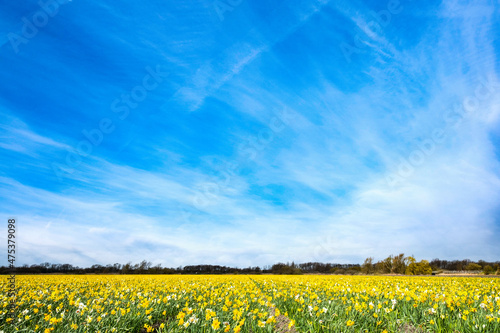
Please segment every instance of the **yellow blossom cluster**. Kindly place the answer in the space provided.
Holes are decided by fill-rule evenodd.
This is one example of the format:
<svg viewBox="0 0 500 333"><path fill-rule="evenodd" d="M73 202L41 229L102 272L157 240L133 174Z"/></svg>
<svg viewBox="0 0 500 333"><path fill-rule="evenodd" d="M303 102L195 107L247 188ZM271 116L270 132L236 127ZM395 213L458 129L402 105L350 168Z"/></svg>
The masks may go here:
<svg viewBox="0 0 500 333"><path fill-rule="evenodd" d="M233 275L214 276L172 275L62 275L52 276L36 275L32 276L17 276L17 294L15 300L7 298L7 277L0 277L0 331L11 332L170 332L266 332L294 330L298 332L398 332L409 326L432 332L500 332L500 279L490 278L397 277L387 276L280 276L258 275L253 276ZM8 312L9 304L17 304L13 315Z"/></svg>

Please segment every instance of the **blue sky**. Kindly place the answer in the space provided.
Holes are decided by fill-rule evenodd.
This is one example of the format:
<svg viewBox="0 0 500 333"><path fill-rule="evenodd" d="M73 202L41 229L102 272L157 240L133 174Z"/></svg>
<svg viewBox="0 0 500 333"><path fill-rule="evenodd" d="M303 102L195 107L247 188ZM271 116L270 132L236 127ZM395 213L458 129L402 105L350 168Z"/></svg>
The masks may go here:
<svg viewBox="0 0 500 333"><path fill-rule="evenodd" d="M402 252L421 258L498 260L500 228L500 5L495 1L446 1L440 2L390 1L161 1L134 2L45 0L2 3L0 14L0 195L0 215L18 219L18 264L69 263L80 266L146 260L169 267L206 263L244 267L286 261L359 262L371 255L377 260Z"/></svg>

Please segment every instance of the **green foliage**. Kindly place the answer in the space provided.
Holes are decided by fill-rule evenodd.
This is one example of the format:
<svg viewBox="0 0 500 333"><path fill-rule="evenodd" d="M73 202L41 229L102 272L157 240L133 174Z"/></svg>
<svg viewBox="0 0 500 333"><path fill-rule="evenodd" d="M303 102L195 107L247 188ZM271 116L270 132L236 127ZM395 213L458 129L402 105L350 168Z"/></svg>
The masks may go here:
<svg viewBox="0 0 500 333"><path fill-rule="evenodd" d="M414 262L409 264L406 269L405 274L410 275L428 275L432 274L432 269L428 261L426 260L422 260L419 262Z"/></svg>
<svg viewBox="0 0 500 333"><path fill-rule="evenodd" d="M416 263L416 259L412 256L409 256L405 258L405 261L406 265L413 264L411 263Z"/></svg>
<svg viewBox="0 0 500 333"><path fill-rule="evenodd" d="M470 271L478 271L482 270L482 269L481 265L474 263L469 263L465 268L465 270Z"/></svg>
<svg viewBox="0 0 500 333"><path fill-rule="evenodd" d="M483 273L486 275L492 274L494 272L493 268L489 265L486 265L483 270Z"/></svg>

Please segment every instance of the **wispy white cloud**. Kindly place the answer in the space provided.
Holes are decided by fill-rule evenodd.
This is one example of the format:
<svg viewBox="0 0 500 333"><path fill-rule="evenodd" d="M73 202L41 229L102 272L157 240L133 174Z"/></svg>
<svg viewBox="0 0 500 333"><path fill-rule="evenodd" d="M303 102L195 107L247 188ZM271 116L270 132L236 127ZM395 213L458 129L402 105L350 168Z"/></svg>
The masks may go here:
<svg viewBox="0 0 500 333"><path fill-rule="evenodd" d="M123 148L123 134L110 137L59 183L49 165L67 154L75 138L31 125L28 117L2 116L0 150L20 165L15 171L3 160L0 187L4 199L0 207L2 215L15 216L19 222L20 263L61 262L84 265L147 260L169 266L204 263L242 266L271 264L280 261L317 261L359 262L370 255L379 258L402 251L428 260L435 256L447 258L498 259L500 183L498 144L491 137L499 130L500 90L494 46L496 12L486 3L451 6L444 2L437 12L412 12L409 3L405 5L404 20L395 15L386 30L369 30L370 8L322 1L281 8L288 21L284 25L262 24L227 32L235 41L194 60L175 58L182 70L197 68L185 82L172 77L173 86L181 87L169 102L175 107L156 123L148 124L145 131L133 133L141 143ZM337 47L344 40L352 41L356 33L364 33L365 50L348 64ZM194 41L202 42L195 32L184 31L185 46L176 39L168 49L199 50ZM429 24L407 34L401 28L414 16ZM411 162L423 144L434 137L436 129L443 134L416 162ZM138 110L125 128L132 131L142 111ZM206 142L199 140L196 131L207 131ZM412 169L401 175L401 163L407 163ZM154 92L152 99L162 100L161 92ZM222 122L215 132L212 121ZM101 119L104 113L94 113L93 118ZM348 21L355 30L341 26ZM390 176L399 178L394 182L387 181ZM474 108L467 112L464 103Z"/></svg>
<svg viewBox="0 0 500 333"><path fill-rule="evenodd" d="M39 151L43 149L71 149L68 145L54 140L46 136L41 135L31 130L27 124L19 119L2 113L2 122L0 125L0 129L2 133L0 136L0 146L1 148L31 155L36 155L37 150Z"/></svg>

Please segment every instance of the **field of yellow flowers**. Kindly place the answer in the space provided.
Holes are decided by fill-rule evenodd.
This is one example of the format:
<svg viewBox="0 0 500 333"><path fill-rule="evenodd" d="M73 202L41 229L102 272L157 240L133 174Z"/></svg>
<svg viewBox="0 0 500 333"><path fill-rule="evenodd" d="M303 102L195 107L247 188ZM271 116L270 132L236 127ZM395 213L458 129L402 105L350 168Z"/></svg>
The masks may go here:
<svg viewBox="0 0 500 333"><path fill-rule="evenodd" d="M318 276L314 275L294 276L254 276L118 275L86 275L82 276L60 275L30 276L17 276L16 314L13 320L7 313L9 303L14 301L7 298L7 276L1 277L0 316L0 332L248 332L404 332L411 329L412 332L500 332L500 278L463 278L383 276Z"/></svg>

